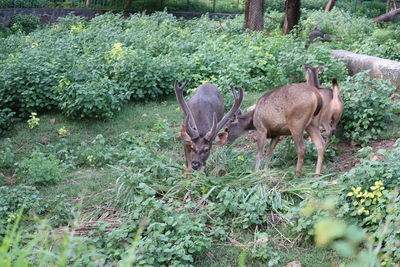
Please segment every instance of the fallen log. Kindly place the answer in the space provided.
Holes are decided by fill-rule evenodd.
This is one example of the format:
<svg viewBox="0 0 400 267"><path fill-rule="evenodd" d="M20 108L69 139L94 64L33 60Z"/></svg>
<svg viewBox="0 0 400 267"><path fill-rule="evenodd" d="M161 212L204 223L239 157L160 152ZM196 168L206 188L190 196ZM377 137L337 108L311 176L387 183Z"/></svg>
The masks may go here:
<svg viewBox="0 0 400 267"><path fill-rule="evenodd" d="M400 15L400 8L398 9L396 9L384 14L377 17L373 19L373 22L390 22L396 20Z"/></svg>
<svg viewBox="0 0 400 267"><path fill-rule="evenodd" d="M362 71L370 70L368 75L372 78L386 79L389 78L394 86L396 86L396 89L399 93L400 89L400 62L384 59L377 57L360 54L358 54L343 50L333 50L331 53L333 57L344 62L349 70L350 76Z"/></svg>

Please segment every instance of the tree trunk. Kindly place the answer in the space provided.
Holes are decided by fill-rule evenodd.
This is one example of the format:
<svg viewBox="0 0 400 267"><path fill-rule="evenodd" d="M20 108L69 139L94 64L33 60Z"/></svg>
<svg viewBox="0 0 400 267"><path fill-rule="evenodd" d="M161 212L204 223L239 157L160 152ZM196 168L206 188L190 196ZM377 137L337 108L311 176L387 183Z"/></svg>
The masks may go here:
<svg viewBox="0 0 400 267"><path fill-rule="evenodd" d="M90 0L86 0L86 8L90 8Z"/></svg>
<svg viewBox="0 0 400 267"><path fill-rule="evenodd" d="M298 24L301 15L300 8L301 5L300 0L286 0L285 3L285 16L283 25L282 30L283 34L288 34L294 27L294 26Z"/></svg>
<svg viewBox="0 0 400 267"><path fill-rule="evenodd" d="M395 10L394 10L377 17L373 19L373 22L388 22L392 21L396 19L396 17L400 16L400 8Z"/></svg>
<svg viewBox="0 0 400 267"><path fill-rule="evenodd" d="M397 8L396 4L396 0L387 0L386 7L386 13L390 12L391 11L396 9Z"/></svg>
<svg viewBox="0 0 400 267"><path fill-rule="evenodd" d="M325 8L325 11L328 12L332 10L335 4L336 0L329 0Z"/></svg>
<svg viewBox="0 0 400 267"><path fill-rule="evenodd" d="M125 2L124 9L126 10L130 10L131 8L132 0L126 0Z"/></svg>
<svg viewBox="0 0 400 267"><path fill-rule="evenodd" d="M264 0L246 0L246 8L245 15L244 28L247 29L254 31L262 31L264 28Z"/></svg>

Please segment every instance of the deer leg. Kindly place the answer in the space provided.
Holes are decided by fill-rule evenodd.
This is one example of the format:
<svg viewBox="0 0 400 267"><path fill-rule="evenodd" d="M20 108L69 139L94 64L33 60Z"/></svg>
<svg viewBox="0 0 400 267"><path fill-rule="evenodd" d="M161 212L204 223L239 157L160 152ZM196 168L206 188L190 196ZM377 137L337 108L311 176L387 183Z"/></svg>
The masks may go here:
<svg viewBox="0 0 400 267"><path fill-rule="evenodd" d="M330 138L331 137L335 134L337 126L338 122L339 123L341 116L341 114L334 114L332 118L332 130L331 134Z"/></svg>
<svg viewBox="0 0 400 267"><path fill-rule="evenodd" d="M257 131L257 152L256 157L255 170L258 171L260 167L260 163L264 153L264 149L266 141L266 132L262 131Z"/></svg>
<svg viewBox="0 0 400 267"><path fill-rule="evenodd" d="M330 122L322 122L322 125L324 129L327 136L330 137L332 133L332 128L330 124Z"/></svg>
<svg viewBox="0 0 400 267"><path fill-rule="evenodd" d="M316 169L316 176L319 176L321 172L322 168L322 167L326 145L324 141L318 128L315 127L310 125L306 130L309 134L311 138L312 141L316 147L318 155Z"/></svg>
<svg viewBox="0 0 400 267"><path fill-rule="evenodd" d="M306 148L302 134L302 132L299 133L301 134L293 134L292 132L292 136L296 147L298 158L296 168L296 176L300 176L302 167L304 162L304 157L306 152Z"/></svg>
<svg viewBox="0 0 400 267"><path fill-rule="evenodd" d="M275 137L271 139L269 148L268 149L266 156L266 169L268 165L271 160L272 156L272 153L278 143L279 143L280 139L279 137Z"/></svg>
<svg viewBox="0 0 400 267"><path fill-rule="evenodd" d="M191 173L191 152L190 147L189 147L185 145L184 146L184 150L186 163L185 174L185 178L189 178Z"/></svg>

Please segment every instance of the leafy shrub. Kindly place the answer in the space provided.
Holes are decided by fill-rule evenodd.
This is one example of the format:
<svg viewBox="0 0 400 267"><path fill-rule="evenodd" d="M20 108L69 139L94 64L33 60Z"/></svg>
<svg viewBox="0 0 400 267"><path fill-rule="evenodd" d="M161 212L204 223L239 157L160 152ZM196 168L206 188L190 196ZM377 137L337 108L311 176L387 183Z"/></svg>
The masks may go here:
<svg viewBox="0 0 400 267"><path fill-rule="evenodd" d="M83 118L87 117L90 118L109 119L113 117L117 111L119 111L123 103L129 99L129 94L125 88L120 87L117 83L112 80L104 78L100 78L97 80L87 81L80 83L71 83L59 89L60 95L59 101L60 99L59 108L68 116L78 118Z"/></svg>
<svg viewBox="0 0 400 267"><path fill-rule="evenodd" d="M386 13L386 4L382 2L376 1L366 1L364 2L355 4L348 2L339 2L337 3L337 7L341 7L340 8L353 13L354 14L361 17L374 18L382 14Z"/></svg>
<svg viewBox="0 0 400 267"><path fill-rule="evenodd" d="M74 164L78 166L92 166L100 167L105 165L114 163L122 157L123 151L118 151L118 149L110 145L108 141L100 134L95 137L91 142L83 142L77 147L75 151L69 152L74 159ZM64 151L57 152L61 155L63 155Z"/></svg>
<svg viewBox="0 0 400 267"><path fill-rule="evenodd" d="M15 155L14 152L14 148L12 144L11 143L11 139L7 138L2 145L2 146L0 149L0 170L3 169L7 169L12 168L15 162L14 159Z"/></svg>
<svg viewBox="0 0 400 267"><path fill-rule="evenodd" d="M356 218L360 225L367 226L370 230L374 230L386 216L388 212L386 208L392 197L392 193L398 185L400 174L400 165L399 161L400 153L400 148L397 143L397 147L390 151L380 151L382 160L375 160L365 159L358 165L347 173L342 177L343 189L341 194L343 203L342 212Z"/></svg>
<svg viewBox="0 0 400 267"><path fill-rule="evenodd" d="M388 26L382 29L376 29L371 36L368 36L357 44L356 51L361 53L380 57L398 61L400 60L399 43L400 38L399 37L400 32L400 28L393 26Z"/></svg>
<svg viewBox="0 0 400 267"><path fill-rule="evenodd" d="M393 105L390 99L390 95L394 91L394 87L390 85L389 81L376 79L372 79L366 76L366 72L361 72L352 77L348 77L346 81L340 85L341 94L344 102L345 107L342 119L344 134L344 136L358 143L363 144L367 143L370 139L375 139L380 132L387 127L393 109Z"/></svg>
<svg viewBox="0 0 400 267"><path fill-rule="evenodd" d="M0 5L1 8L38 8L49 7L49 6L51 2L47 0L28 0L30 1L22 0L2 0L1 4Z"/></svg>
<svg viewBox="0 0 400 267"><path fill-rule="evenodd" d="M323 190L312 199L308 199L300 205L302 216L298 217L296 231L306 231L308 236L315 236L316 245L331 245L341 256L349 258L365 265L370 262L394 266L400 264L400 254L399 245L400 241L399 220L399 202L398 181L400 177L400 167L398 159L400 155L399 141L397 141L392 151L380 151L380 155L366 154L367 159L363 159L360 164L341 176L337 183L331 184ZM358 249L361 244L368 249L362 250ZM361 226L368 239L360 231ZM366 256L372 251L373 255Z"/></svg>
<svg viewBox="0 0 400 267"><path fill-rule="evenodd" d="M65 201L66 195L60 194L62 195L56 195L49 198L45 199L41 202L41 211L40 215L46 217L49 225L53 227L57 227L67 225L76 217L73 211L73 207L71 202Z"/></svg>
<svg viewBox="0 0 400 267"><path fill-rule="evenodd" d="M0 195L2 196L0 199L0 219L3 220L8 218L9 216L14 215L24 206L24 212L27 213L31 211L36 208L38 208L42 198L38 191L35 187L22 185L18 185L14 187L0 186Z"/></svg>
<svg viewBox="0 0 400 267"><path fill-rule="evenodd" d="M4 26L4 24L2 23L0 23L0 38L4 38L10 36L8 35L12 34L9 28Z"/></svg>
<svg viewBox="0 0 400 267"><path fill-rule="evenodd" d="M21 32L26 34L33 31L38 28L40 24L40 18L34 15L25 15L17 14L12 17L10 22L12 26L11 27L11 31L15 33L17 32Z"/></svg>
<svg viewBox="0 0 400 267"><path fill-rule="evenodd" d="M283 85L289 81L304 81L304 76L301 63L327 64L326 76L340 78L344 72L343 64L335 62L329 54L329 49L317 48L310 52L304 49L304 45L291 36L281 36L279 31L273 30L271 36L266 36L261 33L247 34L237 27L238 19L227 21L227 29L221 29L220 24L205 17L187 22L183 22L166 13L156 13L149 16L137 14L125 19L113 14L98 16L89 22L71 16L61 19L59 24L32 32L26 37L21 34L12 35L0 43L0 104L8 108L18 116L26 118L33 111L40 112L48 110L59 109L68 116L76 118L85 117L89 118L108 119L115 115L123 103L129 100L143 101L159 99L173 93L173 83L175 79L191 78L190 90L207 81L215 83L225 92L229 92L229 86L233 84L248 91L263 91ZM292 53L294 57L289 57L287 53Z"/></svg>
<svg viewBox="0 0 400 267"><path fill-rule="evenodd" d="M108 260L119 260L123 256L128 256L124 253L126 244L132 243L140 228L144 228L141 239L136 243L134 253L135 264L141 266L153 265L162 266L176 266L189 265L193 263L194 257L198 255L211 245L209 237L202 235L206 230L205 217L200 214L190 213L187 207L183 207L177 203L167 203L162 200L157 200L151 197L146 199L136 200L132 205L131 218L141 218L142 221L134 220L130 220L108 234L102 231L96 232L97 237L94 238L95 244L101 251L105 248L109 248L103 252L108 254ZM113 250L109 250L110 246Z"/></svg>
<svg viewBox="0 0 400 267"><path fill-rule="evenodd" d="M7 108L3 109L0 109L0 135L2 135L12 127L12 124L14 120L14 116L15 112L12 112L11 109Z"/></svg>
<svg viewBox="0 0 400 267"><path fill-rule="evenodd" d="M0 228L4 225L6 229L4 236L0 236L0 247L2 248L0 262L0 266L26 266L30 265L39 266L65 266L73 264L84 266L93 266L98 265L104 262L103 256L87 246L82 238L73 235L72 232L65 229L65 233L54 234L54 230L42 221L34 218L30 221L29 231L28 232L23 222L24 216L19 215L10 217L7 224L0 224Z"/></svg>
<svg viewBox="0 0 400 267"><path fill-rule="evenodd" d="M30 119L28 119L27 123L29 128L32 129L36 127L40 124L40 118L36 117L37 115L37 113L35 112L31 112Z"/></svg>
<svg viewBox="0 0 400 267"><path fill-rule="evenodd" d="M365 36L372 34L376 26L371 20L363 17L352 16L351 12L347 12L339 9L334 9L329 12L320 11L306 12L307 19L301 23L310 31L314 26L318 26L318 28L327 34L331 34L339 36L344 39L344 44L351 44L357 40L365 38ZM343 42L333 42L334 47L335 46L343 44ZM309 24L313 25L311 26L305 26ZM307 32L307 38L309 32Z"/></svg>
<svg viewBox="0 0 400 267"><path fill-rule="evenodd" d="M0 70L0 104L9 108L14 112L24 117L28 116L32 110L40 111L41 110L48 110L56 106L56 99L55 86L58 84L56 79L58 70L57 64L53 64L49 54L45 49L39 49L35 46L23 49L22 53L18 53L14 56L4 61L0 62L1 66L6 68Z"/></svg>
<svg viewBox="0 0 400 267"><path fill-rule="evenodd" d="M215 202L219 204L215 208L214 212L226 218L232 218L231 221L232 225L245 229L253 225L259 225L268 221L268 211L274 210L275 211L281 211L285 209L285 202L281 198L281 194L275 190L264 185L257 185L253 187L244 189L229 187L222 188L216 197Z"/></svg>
<svg viewBox="0 0 400 267"><path fill-rule="evenodd" d="M60 162L54 155L50 155L46 156L42 153L37 150L32 153L30 157L24 159L20 162L18 164L16 172L18 179L23 182L30 184L41 185L54 184L61 180L64 169Z"/></svg>
<svg viewBox="0 0 400 267"><path fill-rule="evenodd" d="M273 159L271 163L274 166L282 166L286 167L295 165L297 161L297 152L292 138L287 138L281 142L277 146L273 154ZM314 144L310 140L305 140L306 148L306 153L304 158L305 162L312 163L310 164L315 164L318 156L318 154ZM324 161L333 161L337 154L334 146L329 145L326 150L324 156Z"/></svg>
<svg viewBox="0 0 400 267"><path fill-rule="evenodd" d="M319 78L323 81L329 82L334 78L340 79L344 77L346 73L346 69L344 64L335 60L330 54L330 49L323 46L315 46L311 47L307 50L304 48L306 44L292 36L282 38L278 45L277 60L279 65L283 70L287 77L289 77L289 82L305 82L305 77L303 64L312 65L320 65L324 64L325 66L323 74Z"/></svg>

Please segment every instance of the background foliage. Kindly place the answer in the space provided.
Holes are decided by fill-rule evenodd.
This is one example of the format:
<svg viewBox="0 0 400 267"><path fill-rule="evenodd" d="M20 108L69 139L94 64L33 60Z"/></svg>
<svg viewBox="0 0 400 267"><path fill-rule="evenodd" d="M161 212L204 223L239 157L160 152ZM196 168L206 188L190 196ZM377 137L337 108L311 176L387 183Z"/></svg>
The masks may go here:
<svg viewBox="0 0 400 267"><path fill-rule="evenodd" d="M267 29L262 33L243 32L243 16L218 22L204 18L187 21L177 19L166 13L137 14L125 19L115 13L98 16L89 22L73 16L61 19L58 24L38 26L35 17L16 17L12 27L3 31L0 44L0 130L5 133L16 124L15 137L0 140L0 195L5 197L0 199L0 265L114 266L149 265L167 266L198 265L228 265L218 260L229 258L229 264L285 265L295 257L301 258L306 266L339 263L399 265L399 209L398 205L399 147L373 154L367 147L361 152L361 164L339 175L327 174L319 178L294 178L295 149L288 140L279 144L269 171L253 172L254 145L246 139L237 145L213 150L206 173L196 173L189 179L183 179L183 163L182 147L176 135L181 118L173 94L173 80L191 78L188 93L201 83L209 81L216 83L226 94L231 83L246 90L245 104L250 105L264 92L288 83L304 81L304 71L300 64L316 65L325 64L325 72L319 76L324 84L330 86L332 78L338 78L346 108L342 123L345 136L361 144L366 144L384 130L396 109L390 99L393 88L385 81L367 79L361 74L347 78L344 65L335 61L329 54L330 49L340 48L394 59L398 59L398 25L377 26L368 19L380 6L353 13L346 7L327 13L320 10L324 3L317 1L305 1L301 25L290 35L282 36L279 29L282 16L281 1L266 1L277 8L266 13ZM326 32L343 37L344 41L327 43L316 42L305 49L309 32L317 24ZM315 163L315 148L307 141L306 176L312 176L310 165ZM335 170L328 168L340 149L329 146L326 156L327 172ZM335 250L314 250L311 239L318 245ZM76 236L85 228L84 238Z"/></svg>

